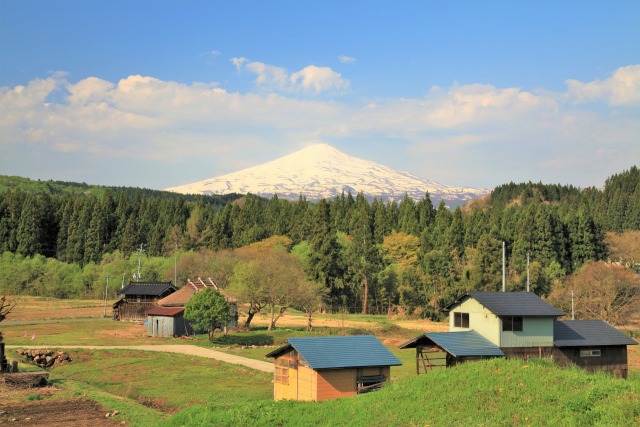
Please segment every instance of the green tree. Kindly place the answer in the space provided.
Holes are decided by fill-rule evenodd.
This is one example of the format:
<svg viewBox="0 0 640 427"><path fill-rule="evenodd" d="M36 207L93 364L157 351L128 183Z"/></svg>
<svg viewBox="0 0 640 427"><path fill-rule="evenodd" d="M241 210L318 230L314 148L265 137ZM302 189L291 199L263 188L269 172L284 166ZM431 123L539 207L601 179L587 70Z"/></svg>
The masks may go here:
<svg viewBox="0 0 640 427"><path fill-rule="evenodd" d="M217 328L223 329L225 337L227 333L227 325L232 317L229 305L224 296L212 288L207 288L195 294L185 305L184 316L194 328L207 331L209 340L213 342L214 333Z"/></svg>

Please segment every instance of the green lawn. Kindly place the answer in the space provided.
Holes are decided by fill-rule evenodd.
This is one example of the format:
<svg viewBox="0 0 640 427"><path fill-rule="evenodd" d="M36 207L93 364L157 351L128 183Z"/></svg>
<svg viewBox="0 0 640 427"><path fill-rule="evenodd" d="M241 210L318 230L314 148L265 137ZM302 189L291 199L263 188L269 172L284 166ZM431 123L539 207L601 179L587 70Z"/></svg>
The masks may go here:
<svg viewBox="0 0 640 427"><path fill-rule="evenodd" d="M378 426L447 426L452 425L475 426L635 426L640 425L640 375L634 374L627 380L616 379L604 374L590 374L577 368L565 369L557 367L551 360L532 360L528 362L517 360L494 359L485 361L467 363L454 368L437 370L427 374L391 383L380 391L355 397L323 402L248 402L223 411L211 405L195 406L180 412L167 421L168 426L212 425L219 426Z"/></svg>
<svg viewBox="0 0 640 427"><path fill-rule="evenodd" d="M209 359L173 354L138 351L110 350L106 351L82 350L71 352L74 361L70 364L59 367L51 371L50 378L56 386L81 392L85 390L116 402L115 408L111 402L109 409L119 409L124 419L135 421L126 410L126 405L117 406L118 401L141 404L154 410L156 418L196 404L208 404L221 410L225 410L247 401L270 401L273 394L271 383L273 375Z"/></svg>

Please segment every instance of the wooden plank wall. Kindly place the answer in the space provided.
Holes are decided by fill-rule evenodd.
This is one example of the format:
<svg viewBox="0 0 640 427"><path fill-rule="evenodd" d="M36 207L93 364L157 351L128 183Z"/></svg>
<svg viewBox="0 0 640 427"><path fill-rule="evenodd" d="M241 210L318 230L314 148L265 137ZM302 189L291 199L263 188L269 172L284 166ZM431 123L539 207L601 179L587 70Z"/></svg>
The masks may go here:
<svg viewBox="0 0 640 427"><path fill-rule="evenodd" d="M555 348L553 358L559 365L564 366L574 364L590 372L599 371L609 372L614 376L623 378L627 378L628 370L628 364L627 345L621 346L583 347L575 347ZM597 357L580 357L580 349L590 349L596 348L601 350L601 356Z"/></svg>
<svg viewBox="0 0 640 427"><path fill-rule="evenodd" d="M341 369L337 370L327 370L317 371L317 400L319 401L357 395L356 394L356 385L357 369Z"/></svg>

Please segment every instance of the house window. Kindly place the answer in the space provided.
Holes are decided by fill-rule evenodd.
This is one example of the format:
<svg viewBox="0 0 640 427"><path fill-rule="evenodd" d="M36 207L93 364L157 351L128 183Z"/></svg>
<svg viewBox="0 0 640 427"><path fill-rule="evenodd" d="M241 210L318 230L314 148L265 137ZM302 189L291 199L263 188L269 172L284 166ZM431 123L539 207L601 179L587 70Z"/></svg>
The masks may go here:
<svg viewBox="0 0 640 427"><path fill-rule="evenodd" d="M297 369L297 361L298 353L294 351L286 355L275 360L275 366L274 379L276 383L289 384L289 369Z"/></svg>
<svg viewBox="0 0 640 427"><path fill-rule="evenodd" d="M523 331L523 316L506 316L502 318L502 331L512 331L516 332L519 331Z"/></svg>
<svg viewBox="0 0 640 427"><path fill-rule="evenodd" d="M454 312L454 327L467 328L469 328L469 313L466 313Z"/></svg>
<svg viewBox="0 0 640 427"><path fill-rule="evenodd" d="M601 350L599 349L581 349L580 352L580 357L600 357L601 355Z"/></svg>

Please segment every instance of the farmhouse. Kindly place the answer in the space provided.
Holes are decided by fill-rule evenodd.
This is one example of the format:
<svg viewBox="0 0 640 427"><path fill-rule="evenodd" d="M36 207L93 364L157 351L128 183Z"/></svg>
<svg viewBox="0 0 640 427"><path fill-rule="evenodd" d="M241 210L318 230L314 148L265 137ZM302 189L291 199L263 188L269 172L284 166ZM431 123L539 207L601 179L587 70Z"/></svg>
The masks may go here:
<svg viewBox="0 0 640 427"><path fill-rule="evenodd" d="M150 309L157 305L157 301L178 290L171 282L141 282L131 283L121 289L117 294L122 296L117 302L113 304L113 319L119 321L143 321L147 320L146 312Z"/></svg>
<svg viewBox="0 0 640 427"><path fill-rule="evenodd" d="M214 281L209 278L205 280L199 278L192 282L189 278L187 283L175 292L159 300L157 303L159 307L154 307L147 312L148 334L152 336L179 336L190 335L195 332L184 317L184 308L188 301L197 293L207 288L211 288L215 289L223 295L229 304L232 320L226 325L228 330L237 326L238 311L237 302L233 297L226 295L224 291L218 287Z"/></svg>
<svg viewBox="0 0 640 427"><path fill-rule="evenodd" d="M265 356L274 358L274 397L276 401L286 399L292 400L321 401L360 394L379 389L390 379L390 367L403 364L372 335L356 336L297 338L289 338L287 344L269 353Z"/></svg>
<svg viewBox="0 0 640 427"><path fill-rule="evenodd" d="M402 344L399 348L416 348L416 372L420 374L434 368L453 366L464 361L503 356L524 358L550 356L561 365L574 364L590 370L605 370L617 376L626 377L627 369L627 345L633 345L637 343L603 321L560 321L556 319L564 314L533 293L523 292L483 292L471 291L464 294L442 310L449 312L449 332L423 334Z"/></svg>
<svg viewBox="0 0 640 427"><path fill-rule="evenodd" d="M554 358L558 364L563 365L575 364L591 372L601 370L609 372L615 376L626 378L628 371L627 345L634 345L638 343L604 321L598 320L568 320L554 322L554 343L556 348L554 352Z"/></svg>

